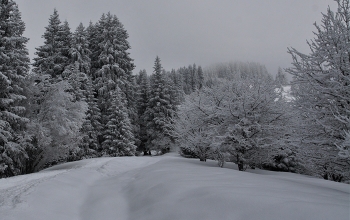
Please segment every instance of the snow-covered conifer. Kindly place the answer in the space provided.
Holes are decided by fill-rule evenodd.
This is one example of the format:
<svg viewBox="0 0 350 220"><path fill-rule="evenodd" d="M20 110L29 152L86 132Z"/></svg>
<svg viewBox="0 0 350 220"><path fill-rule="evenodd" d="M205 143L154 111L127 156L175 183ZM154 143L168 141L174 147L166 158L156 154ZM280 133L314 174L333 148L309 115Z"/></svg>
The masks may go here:
<svg viewBox="0 0 350 220"><path fill-rule="evenodd" d="M59 16L58 11L55 9L53 14L49 17L49 24L46 28L44 35L42 36L45 40L43 46L36 48L36 53L37 57L35 57L33 65L34 67L33 71L39 74L49 74L53 78L59 77L62 73L69 62L69 47L71 39L70 35L71 35L69 27L66 21L62 26Z"/></svg>
<svg viewBox="0 0 350 220"><path fill-rule="evenodd" d="M90 56L91 52L89 49L89 44L87 32L84 27L82 23L81 22L73 34L71 46L69 53L71 57L72 61L71 62L73 63L78 62L79 66L79 71L88 74L90 73L91 65L91 61Z"/></svg>
<svg viewBox="0 0 350 220"><path fill-rule="evenodd" d="M138 79L138 98L137 102L138 110L138 114L139 122L138 120L139 128L139 132L138 137L140 141L138 148L139 151L143 151L146 155L148 151L146 143L148 139L147 124L147 118L145 114L146 111L148 107L148 103L150 94L150 85L149 78L147 74L146 70L142 70L139 72Z"/></svg>
<svg viewBox="0 0 350 220"><path fill-rule="evenodd" d="M116 156L127 156L134 155L136 148L134 144L134 136L132 132L132 126L127 113L125 101L125 97L123 97L123 93L117 85L115 90L111 92L111 104L108 109L108 121L105 126L104 135L104 140L102 144L103 150L107 155Z"/></svg>
<svg viewBox="0 0 350 220"><path fill-rule="evenodd" d="M97 154L98 151L100 151L100 145L99 140L102 139L102 126L100 122L101 118L101 114L97 104L97 98L95 98L95 91L94 91L91 79L89 78L87 82L86 81L87 86L86 93L86 101L88 105L88 109L86 113L86 117L83 124L81 129L82 135L83 135L81 144L80 144L83 149L85 149L87 155L89 156L92 154Z"/></svg>
<svg viewBox="0 0 350 220"><path fill-rule="evenodd" d="M27 75L29 68L29 63L28 52L26 48L26 43L28 42L28 38L22 36L25 29L25 25L21 18L21 14L16 3L12 0L4 0L0 2L0 177L16 175L21 174L25 169L25 160L27 159L26 146L24 139L25 134L24 131L28 119L23 117L25 109L21 102L26 99L23 93L23 78Z"/></svg>

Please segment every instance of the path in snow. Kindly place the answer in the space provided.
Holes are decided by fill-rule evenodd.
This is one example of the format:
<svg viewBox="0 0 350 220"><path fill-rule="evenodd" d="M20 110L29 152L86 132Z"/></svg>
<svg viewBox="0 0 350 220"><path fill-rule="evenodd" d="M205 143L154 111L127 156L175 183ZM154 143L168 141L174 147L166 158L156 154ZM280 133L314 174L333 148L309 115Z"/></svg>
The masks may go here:
<svg viewBox="0 0 350 220"><path fill-rule="evenodd" d="M122 197L121 188L125 180L119 178L120 175L127 172L159 161L159 158L153 157L145 157L141 159L134 157L125 157L121 158L102 158L85 160L58 165L38 173L25 175L4 179L0 179L0 220L49 220L64 220L115 219L127 219L127 212L126 199Z"/></svg>
<svg viewBox="0 0 350 220"><path fill-rule="evenodd" d="M281 173L258 170L251 170L247 172L237 171L235 165L228 163L224 169L218 168L215 161L199 162L199 160L182 158L175 154L164 155L166 156L152 157L97 158L58 165L38 173L14 177L0 180L0 220L107 220L111 219L124 220L207 220L217 219L224 220L247 220L251 219L268 220L320 219L345 220L350 219L349 209L350 190L349 185L328 181L291 173Z"/></svg>

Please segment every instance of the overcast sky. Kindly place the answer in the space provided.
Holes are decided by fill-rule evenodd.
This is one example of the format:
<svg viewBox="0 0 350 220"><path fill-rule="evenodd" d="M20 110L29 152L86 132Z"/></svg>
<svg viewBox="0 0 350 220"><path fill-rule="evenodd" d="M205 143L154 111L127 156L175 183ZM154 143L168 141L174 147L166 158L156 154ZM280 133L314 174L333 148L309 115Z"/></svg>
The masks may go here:
<svg viewBox="0 0 350 220"><path fill-rule="evenodd" d="M238 61L252 61L264 64L270 73L275 74L279 66L283 68L290 67L291 57L287 52L287 47L294 47L302 52L309 53L306 40L313 38L312 31L316 31L312 23L321 21L321 12L326 12L328 5L335 11L336 3L332 0L15 0L19 6L23 20L26 24L25 36L30 38L28 45L30 57L34 57L35 48L43 44L42 36L48 24L48 20L55 7L58 11L61 21L67 20L73 32L81 21L86 27L90 21L97 22L103 13L111 12L116 15L124 25L129 34L129 41L132 48L130 52L136 65L135 74L141 69L146 69L149 74L153 71L153 64L157 54L161 59L162 66L167 70L175 69L195 63L204 67L217 62Z"/></svg>

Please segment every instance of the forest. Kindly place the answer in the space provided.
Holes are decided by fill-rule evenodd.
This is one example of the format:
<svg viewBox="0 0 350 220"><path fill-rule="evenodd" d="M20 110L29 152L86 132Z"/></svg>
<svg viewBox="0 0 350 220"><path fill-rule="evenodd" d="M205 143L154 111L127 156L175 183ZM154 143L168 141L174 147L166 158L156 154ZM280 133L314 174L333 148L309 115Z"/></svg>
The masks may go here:
<svg viewBox="0 0 350 220"><path fill-rule="evenodd" d="M85 27L82 23L72 31L67 21L61 22L58 10L54 10L42 35L45 44L37 46L34 61L30 61L26 44L30 40L23 35L26 28L15 0L0 0L0 178L36 172L56 164L90 158L132 156L160 155L172 151L178 151L184 158L197 158L201 161L216 160L221 168L227 163L236 163L240 171L256 168L275 171L299 173L338 182L350 183L350 5L348 0L337 0L338 11L327 10L319 24L315 23L314 39L309 40L310 54L304 54L292 47L287 50L291 57L291 67L277 70L275 76L268 72L264 65L256 62L225 62L207 66L192 64L170 70L163 69L159 56L155 57L153 72L148 74L145 69L135 73L135 66L129 52L128 32L117 16L110 13L102 14L97 23L91 22ZM293 76L292 81L287 81L287 73Z"/></svg>

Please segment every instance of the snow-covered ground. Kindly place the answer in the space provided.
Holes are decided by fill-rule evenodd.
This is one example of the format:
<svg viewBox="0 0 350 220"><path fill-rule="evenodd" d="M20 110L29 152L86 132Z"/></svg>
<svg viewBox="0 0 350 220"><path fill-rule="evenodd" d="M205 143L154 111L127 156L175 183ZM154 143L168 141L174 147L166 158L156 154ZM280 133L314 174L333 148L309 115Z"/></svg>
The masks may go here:
<svg viewBox="0 0 350 220"><path fill-rule="evenodd" d="M92 159L58 165L38 173L14 177L0 180L0 220L106 220L110 219L117 220L171 220L175 219L188 220L204 219L217 220L247 220L251 219L258 220L320 219L345 220L350 219L350 185L338 183L290 173L281 173L258 170L249 170L245 172L238 172L234 164L226 164L226 168L219 168L214 161L201 162L195 159L184 159L173 153L164 156L156 157L132 157Z"/></svg>

